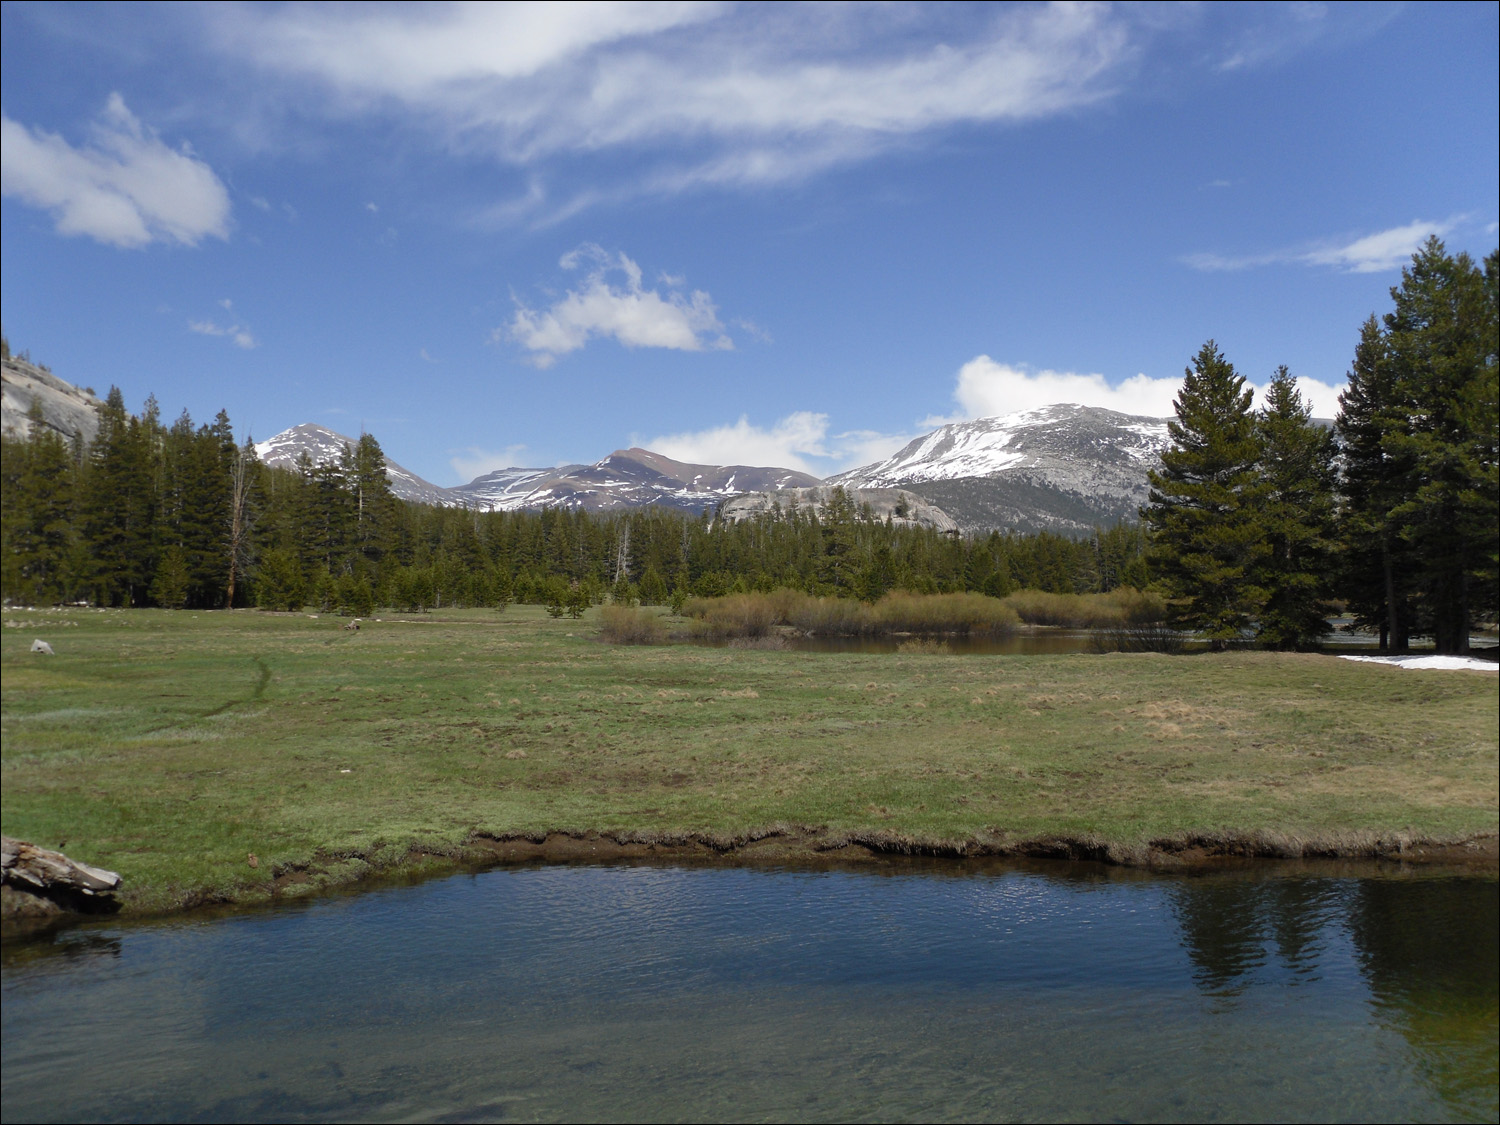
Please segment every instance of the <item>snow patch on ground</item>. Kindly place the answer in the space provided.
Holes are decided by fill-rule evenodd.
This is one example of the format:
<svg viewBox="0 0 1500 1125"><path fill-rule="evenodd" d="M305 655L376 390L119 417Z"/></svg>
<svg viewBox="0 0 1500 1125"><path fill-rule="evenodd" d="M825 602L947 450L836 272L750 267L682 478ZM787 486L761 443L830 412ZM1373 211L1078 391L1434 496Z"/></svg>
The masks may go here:
<svg viewBox="0 0 1500 1125"><path fill-rule="evenodd" d="M1391 657L1355 655L1341 655L1342 659L1391 665L1403 668L1422 670L1470 670L1490 672L1500 671L1500 664L1471 657L1444 655Z"/></svg>

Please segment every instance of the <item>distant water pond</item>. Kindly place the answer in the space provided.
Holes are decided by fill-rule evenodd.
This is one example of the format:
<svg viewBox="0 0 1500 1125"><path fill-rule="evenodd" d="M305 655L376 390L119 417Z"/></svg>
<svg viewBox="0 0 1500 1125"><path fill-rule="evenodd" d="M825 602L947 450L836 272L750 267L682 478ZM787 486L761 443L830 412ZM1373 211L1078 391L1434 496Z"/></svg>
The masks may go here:
<svg viewBox="0 0 1500 1125"><path fill-rule="evenodd" d="M950 636L931 638L944 642L953 653L977 655L1059 655L1100 652L1118 646L1118 638L1107 632L1099 633L1090 630L1044 627L1020 630L1010 635L997 637L983 636L970 637ZM788 639L787 644L792 650L810 652L877 654L898 652L902 644L914 638L898 635L883 637L796 636ZM1369 653L1377 647L1377 638L1344 634L1333 634L1323 639L1323 652ZM1206 643L1185 637L1182 642L1183 651L1207 650Z"/></svg>
<svg viewBox="0 0 1500 1125"><path fill-rule="evenodd" d="M1083 629L1040 627L1023 629L1007 636L942 636L929 638L944 643L952 653L967 655L1061 655L1102 652L1121 647L1120 638L1114 634ZM902 644L917 639L908 634L878 637L790 636L785 639L786 647L794 651L827 653L888 654L900 651ZM1378 638L1371 634L1331 633L1322 639L1320 651L1327 653L1367 654L1378 650ZM1470 639L1474 652L1492 651L1495 641L1494 636L1476 636ZM1180 649L1185 652L1207 651L1207 643L1184 635ZM1431 652L1431 644L1423 646L1419 640L1412 648L1412 653ZM724 641L696 642L722 648ZM1248 640L1245 647L1254 647Z"/></svg>
<svg viewBox="0 0 1500 1125"><path fill-rule="evenodd" d="M1084 865L974 866L911 863L872 872L637 866L498 869L250 914L134 926L95 924L6 949L1 970L4 1120L919 1120L1495 1120L1500 886L1491 878L1350 876L1341 868L1270 867L1170 877Z"/></svg>

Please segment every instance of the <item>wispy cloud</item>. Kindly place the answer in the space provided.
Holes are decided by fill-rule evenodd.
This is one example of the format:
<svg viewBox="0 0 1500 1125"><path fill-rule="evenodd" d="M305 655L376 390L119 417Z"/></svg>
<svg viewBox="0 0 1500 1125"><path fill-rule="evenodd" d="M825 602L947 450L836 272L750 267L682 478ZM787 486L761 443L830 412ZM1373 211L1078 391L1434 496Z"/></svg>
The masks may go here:
<svg viewBox="0 0 1500 1125"><path fill-rule="evenodd" d="M1364 37L1380 29L1400 13L1402 5L1398 3L1350 5L1332 5L1311 0L1297 0L1291 4L1235 5L1237 19L1215 49L1218 56L1213 68L1226 72L1245 70L1283 59L1322 40L1347 41Z"/></svg>
<svg viewBox="0 0 1500 1125"><path fill-rule="evenodd" d="M1314 244L1251 255L1229 256L1210 253L1192 254L1183 259L1185 264L1202 271L1235 271L1273 265L1297 265L1325 267L1353 273L1381 272L1398 269L1409 262L1412 256L1427 238L1434 235L1443 237L1458 227L1467 217L1460 215L1441 222L1422 220L1347 240L1331 239Z"/></svg>
<svg viewBox="0 0 1500 1125"><path fill-rule="evenodd" d="M454 452L450 457L450 466L461 481L466 482L500 469L523 466L527 447L523 444L516 444L497 450L487 450L476 447L470 447Z"/></svg>
<svg viewBox="0 0 1500 1125"><path fill-rule="evenodd" d="M923 16L905 7L740 6L711 3L544 5L461 4L365 8L353 6L225 6L206 15L221 47L272 72L313 84L332 113L405 113L455 146L526 167L623 148L648 155L635 186L664 193L706 183L776 183L872 155L927 131L957 124L1027 121L1068 112L1113 97L1139 53L1140 20L1107 4L1060 4Z"/></svg>
<svg viewBox="0 0 1500 1125"><path fill-rule="evenodd" d="M173 150L131 113L119 93L113 93L84 146L76 147L60 136L23 125L6 116L0 119L0 192L53 213L59 234L85 235L107 245L132 248L158 241L194 245L205 237L228 238L231 207L228 192L213 170L187 148Z"/></svg>
<svg viewBox="0 0 1500 1125"><path fill-rule="evenodd" d="M531 354L527 360L542 369L551 366L559 357L582 348L591 337L610 337L629 348L648 347L687 351L733 349L709 293L698 289L686 294L671 286L664 291L643 287L641 268L623 252L612 254L595 245L586 244L560 258L560 266L569 272L591 264L581 285L544 309L533 309L516 299L517 308L509 324L493 333L494 339L516 341Z"/></svg>
<svg viewBox="0 0 1500 1125"><path fill-rule="evenodd" d="M249 327L236 319L227 324L221 324L214 320L190 320L187 325L189 332L212 337L226 338L237 347L248 350L256 348L260 344ZM226 298L216 302L224 311L234 317L233 301Z"/></svg>

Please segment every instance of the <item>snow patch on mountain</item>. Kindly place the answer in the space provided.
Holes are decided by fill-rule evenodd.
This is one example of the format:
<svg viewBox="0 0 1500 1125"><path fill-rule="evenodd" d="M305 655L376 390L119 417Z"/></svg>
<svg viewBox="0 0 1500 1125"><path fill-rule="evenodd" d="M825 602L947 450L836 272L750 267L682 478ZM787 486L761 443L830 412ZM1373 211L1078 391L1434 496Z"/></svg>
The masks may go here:
<svg viewBox="0 0 1500 1125"><path fill-rule="evenodd" d="M317 424L305 423L293 427L254 445L259 460L270 466L296 470L304 453L314 467L334 463L343 456L346 448L352 451L359 441ZM401 499L426 504L452 504L451 490L436 486L387 458L386 473L393 493Z"/></svg>
<svg viewBox="0 0 1500 1125"><path fill-rule="evenodd" d="M1024 469L1039 470L1057 476L1061 485L1091 474L1082 463L1094 462L1118 467L1132 475L1154 464L1169 441L1166 420L1127 415L1103 409L1065 403L1006 415L949 424L913 441L888 459L831 477L829 482L864 487L887 487L914 482L1003 475Z"/></svg>
<svg viewBox="0 0 1500 1125"><path fill-rule="evenodd" d="M991 527L1082 531L1095 524L1136 518L1137 509L1148 500L1147 473L1170 443L1166 420L1071 404L1057 404L1007 415L949 424L909 443L890 458L830 478L829 482L856 488L904 487L922 494L955 517L966 530L976 531Z"/></svg>

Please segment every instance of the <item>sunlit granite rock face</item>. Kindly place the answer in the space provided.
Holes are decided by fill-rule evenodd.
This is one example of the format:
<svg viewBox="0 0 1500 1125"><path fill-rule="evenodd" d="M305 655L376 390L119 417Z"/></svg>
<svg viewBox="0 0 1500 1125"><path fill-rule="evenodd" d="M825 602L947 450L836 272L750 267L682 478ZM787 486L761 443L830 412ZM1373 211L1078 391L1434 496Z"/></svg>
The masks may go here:
<svg viewBox="0 0 1500 1125"><path fill-rule="evenodd" d="M915 493L899 488L845 488L845 492L863 519L907 527L929 527L944 533L957 533L960 525L943 510ZM812 487L771 490L744 494L725 501L719 510L720 517L731 522L767 516L786 516L796 512L814 512L821 516L837 485L820 485Z"/></svg>
<svg viewBox="0 0 1500 1125"><path fill-rule="evenodd" d="M0 425L7 436L26 436L30 431L29 412L34 400L40 403L43 423L71 442L76 436L86 444L92 440L98 429L98 409L104 402L93 393L75 386L40 367L24 360L12 358L0 362Z"/></svg>

